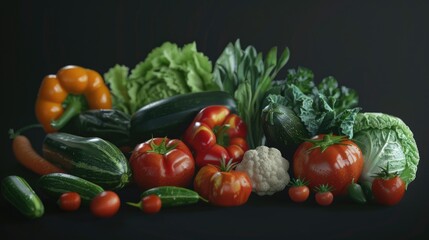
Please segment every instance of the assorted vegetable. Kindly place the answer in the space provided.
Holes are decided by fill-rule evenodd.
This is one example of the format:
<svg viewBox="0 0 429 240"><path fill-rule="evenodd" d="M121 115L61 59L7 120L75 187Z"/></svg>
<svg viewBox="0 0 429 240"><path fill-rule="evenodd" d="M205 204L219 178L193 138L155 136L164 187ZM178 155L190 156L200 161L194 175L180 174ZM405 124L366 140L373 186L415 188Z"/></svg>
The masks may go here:
<svg viewBox="0 0 429 240"><path fill-rule="evenodd" d="M81 198L79 194L75 192L66 192L61 195L57 202L60 208L65 211L75 211L80 208L81 202Z"/></svg>
<svg viewBox="0 0 429 240"><path fill-rule="evenodd" d="M289 49L285 48L278 60L277 57L277 47L272 48L263 60L263 54L258 52L253 46L249 46L244 49L242 49L239 39L234 43L229 43L216 62L214 73L214 79L218 84L222 90L227 92L234 96L237 102L239 115L247 125L247 130L248 134L247 139L249 147L252 149L264 144L264 136L261 121L261 112L263 108L263 101L272 84L274 79L278 73L285 65L289 59Z"/></svg>
<svg viewBox="0 0 429 240"><path fill-rule="evenodd" d="M308 182L300 179L299 178L297 179L292 179L290 182L290 187L288 191L288 194L292 201L297 202L297 203L306 201L309 197L310 193L310 190L308 186Z"/></svg>
<svg viewBox="0 0 429 240"><path fill-rule="evenodd" d="M316 187L315 187L314 191L316 192L315 197L316 203L322 206L326 206L331 205L334 199L334 196L332 192L332 188L330 185L326 184L323 184Z"/></svg>
<svg viewBox="0 0 429 240"><path fill-rule="evenodd" d="M133 182L143 191L138 202L126 202L131 206L136 207L149 214L158 213L162 208L195 204L201 201L217 206L241 206L247 202L252 192L260 196L283 192L287 185L290 200L297 203L305 202L313 190L316 203L323 206L331 205L335 197L346 194L351 201L358 204L376 203L391 206L399 203L410 183L415 179L420 157L412 131L401 119L387 114L362 112L358 104L358 94L353 90L341 85L330 75L316 85L312 70L302 67L288 70L285 80L273 80L289 60L288 47L277 60L277 47L272 48L265 57L252 46L242 49L239 39L233 44L229 43L216 62L214 70L209 59L196 49L195 42L180 48L175 44L167 42L155 49L129 73L129 67L117 65L104 74L107 85L96 71L72 65L61 68L56 75L48 75L42 81L36 101L35 112L40 124L27 126L15 132L10 130L13 152L19 163L39 176L36 189L57 201L59 208L65 211L75 211L83 205L96 217L112 217L120 210L121 200L115 191ZM41 217L44 213L44 205L36 193L22 177L11 175L1 181L1 194L24 215L30 218ZM20 134L35 126L42 126L46 133L43 143L43 157L34 150L28 138ZM286 160L292 159L292 171Z"/></svg>
<svg viewBox="0 0 429 240"><path fill-rule="evenodd" d="M85 179L101 186L107 189L120 189L129 183L131 178L131 170L127 160L123 153L113 144L98 137L82 137L66 133L59 132L47 134L43 143L43 154L46 159L51 162L57 164L68 173Z"/></svg>
<svg viewBox="0 0 429 240"><path fill-rule="evenodd" d="M36 117L47 133L55 131L62 128L70 119L85 109L110 109L112 106L111 97L109 89L104 83L103 79L97 71L76 66L69 65L62 68L58 71L56 75L47 75L43 80L41 84L35 106Z"/></svg>
<svg viewBox="0 0 429 240"><path fill-rule="evenodd" d="M51 163L38 154L34 149L29 139L25 136L21 135L11 136L13 140L12 146L14 155L16 159L22 165L33 172L39 175L42 175L59 172L60 173L65 171Z"/></svg>
<svg viewBox="0 0 429 240"><path fill-rule="evenodd" d="M246 151L242 161L237 165L236 170L246 172L251 180L253 192L261 196L264 195L271 195L284 189L288 185L290 178L288 173L289 167L289 163L286 159L282 157L280 151L274 148L269 148L265 146L260 146L255 149Z"/></svg>
<svg viewBox="0 0 429 240"><path fill-rule="evenodd" d="M208 164L220 165L220 159L230 159L234 162L240 162L248 148L246 137L247 132L245 124L239 116L231 112L226 106L215 105L213 106L205 107L199 112L185 132L184 139L187 144L195 151L195 159L198 167L202 167Z"/></svg>
<svg viewBox="0 0 429 240"><path fill-rule="evenodd" d="M372 192L375 200L379 203L385 205L394 205L400 202L404 195L405 191L406 184L404 180L396 173L391 173L389 167L389 163L386 168L381 168L381 170L375 177L372 183Z"/></svg>
<svg viewBox="0 0 429 240"><path fill-rule="evenodd" d="M54 173L41 176L38 181L38 186L42 191L44 193L56 199L65 193L71 192L75 192L80 195L82 203L89 204L92 199L97 195L104 191L103 188L96 184L79 177L68 174L62 173Z"/></svg>
<svg viewBox="0 0 429 240"><path fill-rule="evenodd" d="M12 175L4 178L1 182L1 192L4 198L11 204L16 208L25 216L29 218L38 218L43 216L44 212L44 206L42 202L38 196L31 187L25 179L19 176Z"/></svg>
<svg viewBox="0 0 429 240"><path fill-rule="evenodd" d="M129 162L132 169L134 181L140 188L145 189L161 186L177 186L186 187L191 185L195 170L195 165L193 156L188 147L181 141L176 139L160 138L153 138L136 146L130 158Z"/></svg>
<svg viewBox="0 0 429 240"><path fill-rule="evenodd" d="M415 179L419 158L419 154L416 143L414 139L413 134L409 128L401 119L387 114L379 113L361 113L357 115L354 127L355 135L353 139L362 151L365 160L362 172L362 177L361 181L373 181L375 175L379 172L381 167L389 166L389 173L398 173L407 185Z"/></svg>
<svg viewBox="0 0 429 240"><path fill-rule="evenodd" d="M119 196L114 192L112 191L103 191L103 192L94 197L91 201L90 206L90 210L93 215L97 217L104 218L108 218L114 216L119 210L121 204Z"/></svg>
<svg viewBox="0 0 429 240"><path fill-rule="evenodd" d="M346 193L348 185L354 180L359 178L361 173L364 160L360 149L353 141L344 136L338 136L331 134L321 134L307 140L298 147L293 159L293 172L295 177L309 181L309 187L313 188L323 184L329 184L334 195L342 195Z"/></svg>
<svg viewBox="0 0 429 240"><path fill-rule="evenodd" d="M161 199L163 207L167 207L185 205L194 204L201 200L202 201L207 202L207 200L202 197L196 192L192 190L186 188L171 186L162 186L160 187L152 188L147 190L142 194L142 198L153 195L157 195Z"/></svg>
<svg viewBox="0 0 429 240"><path fill-rule="evenodd" d="M264 127L268 143L276 144L280 150L292 155L298 144L303 142L306 138L320 134L326 134L333 133L337 135L343 135L353 138L353 125L357 114L361 109L356 106L358 102L358 97L355 91L344 86L339 86L337 80L333 77L325 77L319 84L315 85L313 72L309 69L300 67L296 70L292 69L289 70L285 81L279 83L271 89L272 95L269 95L265 101L268 106L265 111L269 112L269 121L264 121ZM278 114L286 119L286 130L282 130L278 137L271 132L272 125L280 125L274 121ZM282 105L287 108L278 110L277 105ZM302 131L304 125L306 132Z"/></svg>
<svg viewBox="0 0 429 240"><path fill-rule="evenodd" d="M252 184L250 178L245 172L235 171L232 169L237 165L230 160L228 163L225 163L225 159L221 159L220 166L211 165L211 164L205 166L200 169L195 177L194 184L194 188L196 192L210 203L214 205L226 207L233 206L240 206L247 202L252 190Z"/></svg>
<svg viewBox="0 0 429 240"><path fill-rule="evenodd" d="M113 97L113 107L131 115L142 107L152 102L180 94L195 92L214 90L219 90L219 88L213 80L212 71L212 65L209 59L203 54L197 51L196 43L185 44L181 49L174 43L166 42L148 54L145 60L136 65L129 76L129 69L125 66L116 65L107 72L104 76L111 89Z"/></svg>
<svg viewBox="0 0 429 240"><path fill-rule="evenodd" d="M155 136L168 137L172 139L177 138L182 138L185 131L190 124L201 109L213 105L219 105L226 106L231 112L236 113L237 109L234 98L228 93L221 91L210 91L206 92L200 92L183 94L174 96L157 101L140 108L136 113L134 113L131 119L130 133L133 144L138 144L147 140Z"/></svg>

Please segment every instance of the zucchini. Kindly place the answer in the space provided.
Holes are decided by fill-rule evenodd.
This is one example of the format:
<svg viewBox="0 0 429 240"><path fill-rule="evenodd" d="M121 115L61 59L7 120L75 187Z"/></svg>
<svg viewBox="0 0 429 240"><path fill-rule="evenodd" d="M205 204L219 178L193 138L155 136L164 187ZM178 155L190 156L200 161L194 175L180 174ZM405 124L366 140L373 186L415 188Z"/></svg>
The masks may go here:
<svg viewBox="0 0 429 240"><path fill-rule="evenodd" d="M186 129L191 123L199 111L205 107L212 105L223 105L228 107L233 113L237 113L237 107L233 98L229 93L221 91L210 91L206 92L200 92L177 95L151 103L141 108L131 117L130 128L131 141L134 145L148 140L154 137L167 137L171 139L177 138L181 138Z"/></svg>
<svg viewBox="0 0 429 240"><path fill-rule="evenodd" d="M43 144L43 154L46 160L58 165L68 173L87 180L107 189L118 189L123 187L128 184L131 178L131 170L127 160L123 153L114 145L107 141L97 137L82 137L66 133L51 133L46 135Z"/></svg>
<svg viewBox="0 0 429 240"><path fill-rule="evenodd" d="M26 180L19 176L12 175L4 178L1 183L1 191L4 198L20 211L24 215L30 218L38 218L44 215L44 206L42 202L38 196L27 182Z"/></svg>
<svg viewBox="0 0 429 240"><path fill-rule="evenodd" d="M287 157L292 158L293 154L297 148L304 140L309 138L309 135L305 127L302 123L299 117L290 108L280 104L272 102L265 107L262 112L262 122L264 133L266 137L267 145L268 146L276 148L281 151L283 155Z"/></svg>
<svg viewBox="0 0 429 240"><path fill-rule="evenodd" d="M81 197L83 203L89 204L92 199L99 194L105 190L100 186L84 179L79 177L68 174L62 173L54 173L41 176L38 181L38 186L42 191L48 195L57 199L64 193L69 192L74 192L78 193Z"/></svg>
<svg viewBox="0 0 429 240"><path fill-rule="evenodd" d="M130 116L127 114L121 111L113 109L103 109L97 110L93 109L91 110L87 110L72 118L60 131L84 137L98 137L110 142L119 147L129 146L129 130Z"/></svg>

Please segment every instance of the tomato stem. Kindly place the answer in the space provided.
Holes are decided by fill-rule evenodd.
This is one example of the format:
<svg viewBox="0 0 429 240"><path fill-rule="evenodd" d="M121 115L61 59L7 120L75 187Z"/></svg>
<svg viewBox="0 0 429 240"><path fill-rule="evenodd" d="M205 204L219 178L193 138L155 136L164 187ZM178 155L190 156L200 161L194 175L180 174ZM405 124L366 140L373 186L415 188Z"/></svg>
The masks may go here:
<svg viewBox="0 0 429 240"><path fill-rule="evenodd" d="M126 204L131 206L136 207L140 209L141 209L140 201L139 203L126 202Z"/></svg>
<svg viewBox="0 0 429 240"><path fill-rule="evenodd" d="M344 141L349 139L345 136L336 136L331 133L324 136L323 139L308 139L305 141L312 143L313 143L314 146L308 149L307 151L311 151L317 148L320 148L322 153L329 147L333 145L343 145L347 146L351 144L341 143Z"/></svg>
<svg viewBox="0 0 429 240"><path fill-rule="evenodd" d="M167 146L167 141L166 143L167 138L165 137L159 145L155 144L152 138L150 145L152 149L153 150L146 151L149 152L157 153L163 155L164 155L170 151L176 148L177 146L177 144L175 144L171 146Z"/></svg>

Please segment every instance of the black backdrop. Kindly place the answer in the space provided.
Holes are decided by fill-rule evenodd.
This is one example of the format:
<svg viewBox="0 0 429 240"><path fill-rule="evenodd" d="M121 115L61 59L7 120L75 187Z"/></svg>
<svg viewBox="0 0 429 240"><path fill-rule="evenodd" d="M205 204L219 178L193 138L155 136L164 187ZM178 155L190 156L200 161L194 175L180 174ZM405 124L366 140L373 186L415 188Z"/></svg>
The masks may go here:
<svg viewBox="0 0 429 240"><path fill-rule="evenodd" d="M112 219L95 219L85 207L74 213L59 212L54 203L46 203L46 216L37 220L26 220L3 199L0 200L1 234L8 237L35 236L71 238L113 237L156 238L203 238L226 237L232 238L291 237L338 239L388 237L395 239L410 239L423 238L429 225L429 196L426 183L429 179L427 159L427 100L429 65L429 2L421 1L37 1L15 1L1 6L1 97L3 112L1 130L1 177L13 174L24 176L33 185L37 177L24 169L14 160L7 132L9 128L18 128L36 121L34 114L34 103L39 85L43 77L65 65L74 64L91 68L103 73L117 62L131 67L143 60L150 50L169 40L182 45L196 40L198 50L203 52L214 62L228 42L240 38L243 46L252 45L265 53L273 46L291 48L291 59L286 68L304 66L314 70L317 79L333 74L342 84L357 90L360 96L360 105L364 111L385 112L402 118L414 132L421 158L416 180L410 186L402 202L395 207L360 206L337 200L332 207L323 208L316 205L313 200L303 204L292 204L285 193L279 193L271 197L252 196L247 205L235 208L218 208L202 205L163 210L160 214L148 216L126 206ZM26 133L32 140L35 148L40 151L44 132L37 130ZM140 191L131 187L120 192L123 201L135 200ZM284 78L284 70L278 77Z"/></svg>

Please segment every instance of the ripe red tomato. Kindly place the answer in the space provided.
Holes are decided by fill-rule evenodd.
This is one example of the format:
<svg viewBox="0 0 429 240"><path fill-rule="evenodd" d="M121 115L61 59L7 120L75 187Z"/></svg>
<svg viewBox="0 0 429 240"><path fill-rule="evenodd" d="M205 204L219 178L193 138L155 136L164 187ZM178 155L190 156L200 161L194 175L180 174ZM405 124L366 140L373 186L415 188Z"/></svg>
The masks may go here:
<svg viewBox="0 0 429 240"><path fill-rule="evenodd" d="M206 199L212 204L219 206L238 206L246 203L251 193L252 189L251 181L247 173L233 170L229 167L225 167L224 161L221 161L221 166L207 165L201 168L197 174L194 181L194 190L198 192L202 197Z"/></svg>
<svg viewBox="0 0 429 240"><path fill-rule="evenodd" d="M395 176L387 179L385 178L375 178L372 184L372 189L373 195L376 201L381 204L391 206L396 204L400 202L404 195L405 191L405 183L399 176Z"/></svg>
<svg viewBox="0 0 429 240"><path fill-rule="evenodd" d="M67 211L73 211L78 210L81 204L81 198L79 194L75 192L65 192L67 193L63 193L58 200L58 204L61 209Z"/></svg>
<svg viewBox="0 0 429 240"><path fill-rule="evenodd" d="M160 211L162 204L160 197L156 195L147 195L149 196L145 196L141 201L141 210L146 213L151 214L157 213Z"/></svg>
<svg viewBox="0 0 429 240"><path fill-rule="evenodd" d="M173 186L186 187L191 185L195 170L195 163L192 154L187 146L181 141L175 139L171 140L167 138L154 138L136 146L130 158L130 163L133 174L134 181L143 189L147 189L160 186Z"/></svg>
<svg viewBox="0 0 429 240"><path fill-rule="evenodd" d="M322 134L316 136L311 139L306 141L299 146L293 157L293 168L294 176L309 181L309 187L313 188L322 184L327 184L333 187L332 193L335 195L341 195L346 193L348 184L354 180L356 181L360 177L363 165L363 156L359 147L353 142L347 138L342 136L336 136L331 134L327 135Z"/></svg>
<svg viewBox="0 0 429 240"><path fill-rule="evenodd" d="M114 216L118 211L120 207L120 199L118 195L114 192L110 191L104 191L92 199L91 203L90 204L90 209L93 215L97 216L98 217L105 217L105 218Z"/></svg>
<svg viewBox="0 0 429 240"><path fill-rule="evenodd" d="M333 201L333 194L330 192L317 192L315 195L316 202L320 205L322 206L326 206L330 205Z"/></svg>
<svg viewBox="0 0 429 240"><path fill-rule="evenodd" d="M303 202L307 200L310 192L308 187L306 186L293 186L289 188L288 193L292 201L297 202Z"/></svg>

